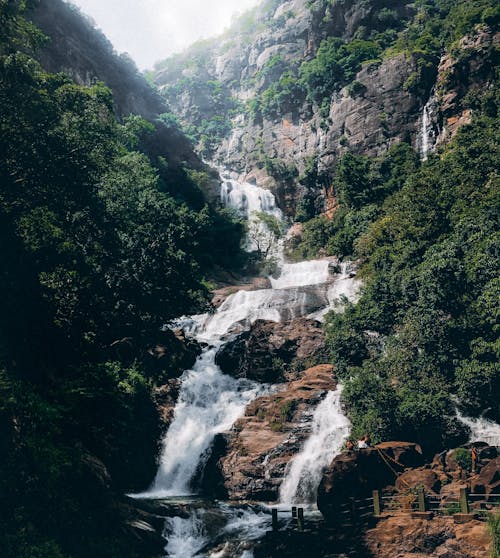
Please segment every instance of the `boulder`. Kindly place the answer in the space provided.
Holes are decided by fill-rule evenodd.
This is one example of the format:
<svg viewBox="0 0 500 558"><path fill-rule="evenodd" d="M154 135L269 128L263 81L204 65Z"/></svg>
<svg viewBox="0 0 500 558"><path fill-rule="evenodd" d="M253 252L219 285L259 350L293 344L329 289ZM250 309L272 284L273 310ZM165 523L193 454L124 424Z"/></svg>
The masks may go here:
<svg viewBox="0 0 500 558"><path fill-rule="evenodd" d="M244 416L236 422L231 431L216 437L202 477L201 483L205 493L212 497L240 500L249 500L272 501L277 499L279 488L284 477L286 467L291 458L297 454L310 432L311 418L315 408L323 399L327 392L337 388L332 365L322 365L314 367L303 372L300 379L290 382L280 391L257 399L248 406Z"/></svg>
<svg viewBox="0 0 500 558"><path fill-rule="evenodd" d="M404 442L386 442L373 447L356 451L345 452L336 457L323 476L318 492L317 504L324 517L331 525L340 522L342 507L351 498L361 499L370 497L373 490L395 484L398 474L404 471L405 467L417 467L423 465L423 459L420 447L416 443Z"/></svg>
<svg viewBox="0 0 500 558"><path fill-rule="evenodd" d="M157 332L154 338L150 339L145 354L143 358L149 374L156 377L158 381L167 381L171 379L180 377L184 371L192 367L201 353L201 347L195 340L185 338L183 330L178 329L174 331L167 329Z"/></svg>
<svg viewBox="0 0 500 558"><path fill-rule="evenodd" d="M248 332L244 332L223 346L216 355L216 362L224 373L236 377L245 377L256 381L277 383L286 379L291 379L298 376L294 371L299 371L310 365L328 362L328 357L325 345L325 337L320 323L306 318L302 318L281 323L260 320L256 321Z"/></svg>
<svg viewBox="0 0 500 558"><path fill-rule="evenodd" d="M456 525L445 517L437 517L430 521L423 519L412 518L410 514L400 514L382 520L365 534L364 541L369 554L373 558L419 558L423 557L432 558L487 558L489 554L489 537L485 522L471 521L462 525Z"/></svg>
<svg viewBox="0 0 500 558"><path fill-rule="evenodd" d="M496 457L490 461L481 469L476 477L471 480L471 489L473 493L489 495L487 494L493 493L497 494L500 489L500 457Z"/></svg>
<svg viewBox="0 0 500 558"><path fill-rule="evenodd" d="M406 491L410 486L411 488L418 487L424 487L427 492L431 492L435 494L439 493L441 486L441 482L437 473L429 469L409 469L401 474L396 480L396 488L401 491Z"/></svg>

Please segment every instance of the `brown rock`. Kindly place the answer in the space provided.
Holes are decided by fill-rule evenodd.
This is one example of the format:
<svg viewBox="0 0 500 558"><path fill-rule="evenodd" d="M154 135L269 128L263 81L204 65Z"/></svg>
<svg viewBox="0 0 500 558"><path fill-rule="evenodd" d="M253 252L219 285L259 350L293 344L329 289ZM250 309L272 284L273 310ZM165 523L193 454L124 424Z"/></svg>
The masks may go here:
<svg viewBox="0 0 500 558"><path fill-rule="evenodd" d="M430 521L421 519L412 518L410 514L401 514L380 521L375 528L368 530L365 536L365 544L373 558L433 558L489 558L489 538L485 522L473 521L460 525L455 525L451 517L437 517Z"/></svg>
<svg viewBox="0 0 500 558"><path fill-rule="evenodd" d="M246 499L271 501L277 498L279 487L283 479L286 466L289 461L300 449L309 432L303 421L305 415L310 414L327 392L336 388L332 365L321 365L304 371L300 379L291 382L280 392L257 399L249 405L244 416L234 425L233 429L216 442L216 446L207 464L204 476L208 481L203 483L206 490L214 496L235 499Z"/></svg>
<svg viewBox="0 0 500 558"><path fill-rule="evenodd" d="M471 482L471 488L473 493L484 494L497 493L500 489L500 457L491 460L488 464L484 466L476 477Z"/></svg>
<svg viewBox="0 0 500 558"><path fill-rule="evenodd" d="M250 283L233 285L226 286L213 291L211 304L216 308L217 308L230 296L240 291L252 291L271 288L271 284L269 278L265 277L254 277Z"/></svg>
<svg viewBox="0 0 500 558"><path fill-rule="evenodd" d="M395 486L398 490L403 491L410 489L408 488L424 487L427 492L433 492L434 494L438 494L441 487L441 483L437 474L433 471L429 469L411 469L404 472L397 478Z"/></svg>
<svg viewBox="0 0 500 558"><path fill-rule="evenodd" d="M262 382L270 382L275 383L296 377L294 372L316 363L328 362L328 357L325 345L325 337L320 323L306 318L301 318L296 320L280 323L259 320L255 322L249 331L241 334L221 348L216 356L216 362L221 368L224 373L237 377L244 377Z"/></svg>
<svg viewBox="0 0 500 558"><path fill-rule="evenodd" d="M415 467L423 464L423 459L420 448L417 444L406 442L386 442L375 447L357 451L346 452L336 457L324 475L318 491L317 506L330 524L338 523L341 516L342 505L352 498L365 498L370 497L373 490L382 488L388 485L394 485L398 473L402 472L407 467Z"/></svg>

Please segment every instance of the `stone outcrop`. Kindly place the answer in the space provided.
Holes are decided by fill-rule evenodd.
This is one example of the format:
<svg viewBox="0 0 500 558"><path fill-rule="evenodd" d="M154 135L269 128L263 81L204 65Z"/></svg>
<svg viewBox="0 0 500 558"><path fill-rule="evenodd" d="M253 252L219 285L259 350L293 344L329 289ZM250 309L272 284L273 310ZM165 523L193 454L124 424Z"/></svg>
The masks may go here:
<svg viewBox="0 0 500 558"><path fill-rule="evenodd" d="M216 357L216 362L224 373L237 377L243 377L261 382L276 383L294 378L299 372L309 365L316 364L329 361L325 346L325 337L320 323L306 318L301 318L292 321L280 323L259 320L254 323L250 330L239 335L220 349Z"/></svg>
<svg viewBox="0 0 500 558"><path fill-rule="evenodd" d="M483 515L485 510L494 510L491 494L497 493L500 480L500 462L496 448L477 443L479 459L478 470L475 474L460 468L459 461L465 466L465 461L457 456L456 449L447 451L445 460L440 453L431 463L423 464L423 458L416 444L396 442L388 442L365 450L345 452L334 459L330 468L325 472L318 496L318 505L328 524L341 536L347 523L357 531L356 539L365 545L362 554L376 558L394 557L403 558L488 558L491 542ZM356 506L364 506L358 501L369 497L374 489L381 491L381 497L390 496L389 500L381 499L382 514L376 522L373 517L362 519L362 507L353 515L345 509L352 510L351 497L357 500ZM469 500L469 509L473 515L457 515L459 495L462 488L468 488L473 495ZM427 504L432 511L428 514L414 513L417 499L416 490L424 488ZM436 508L440 509L440 514L436 515Z"/></svg>
<svg viewBox="0 0 500 558"><path fill-rule="evenodd" d="M442 129L438 144L454 136L460 127L471 122L472 114L471 109L464 105L464 99L467 94L486 90L492 86L491 77L497 64L496 59L497 53L500 46L500 32L494 32L487 24L477 28L476 32L461 39L452 54L447 54L442 57L439 64L436 85L436 89L439 105L438 123Z"/></svg>
<svg viewBox="0 0 500 558"><path fill-rule="evenodd" d="M374 447L356 451L345 452L336 457L323 476L318 492L317 503L320 510L327 521L331 523L338 523L343 510L342 506L352 498L361 499L370 497L373 490L394 484L399 473L403 472L406 467L414 468L423 464L423 458L420 447L416 444L407 442L385 442Z"/></svg>
<svg viewBox="0 0 500 558"><path fill-rule="evenodd" d="M226 497L237 500L273 501L277 499L279 487L283 479L287 463L299 451L302 444L309 434L310 420L314 409L328 391L335 389L336 383L331 365L320 365L302 372L300 379L292 381L277 392L257 399L248 406L244 417L237 421L231 431L217 438L205 470L202 484L208 493L219 498Z"/></svg>
<svg viewBox="0 0 500 558"><path fill-rule="evenodd" d="M471 521L464 524L453 524L453 517L443 517L435 518L431 521L413 518L410 514L402 514L381 520L375 528L368 530L365 536L365 544L372 558L396 557L401 558L472 558L489 558L490 538L484 522L476 521Z"/></svg>
<svg viewBox="0 0 500 558"><path fill-rule="evenodd" d="M487 495L492 494L499 494L500 488L500 456L490 460L484 467L482 467L479 473L471 483L471 488L474 493Z"/></svg>

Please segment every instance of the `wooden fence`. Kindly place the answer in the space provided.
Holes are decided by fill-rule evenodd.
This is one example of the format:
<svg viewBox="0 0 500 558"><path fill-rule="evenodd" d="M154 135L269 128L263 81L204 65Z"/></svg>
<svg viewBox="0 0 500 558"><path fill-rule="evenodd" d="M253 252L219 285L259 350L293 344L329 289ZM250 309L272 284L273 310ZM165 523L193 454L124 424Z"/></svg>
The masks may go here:
<svg viewBox="0 0 500 558"><path fill-rule="evenodd" d="M478 494L470 493L464 486L456 497L441 497L431 494L427 494L423 488L412 490L405 494L385 496L378 490L373 491L372 496L364 499L352 498L338 506L339 525L343 527L352 527L362 525L379 518L402 513L412 513L415 517L430 518L434 515L445 515L454 516L456 521L467 521L476 517L486 515L497 509L500 505L500 494ZM305 531L304 508L295 506L288 510L272 508L272 531L279 531L279 514L291 515L293 525L299 531Z"/></svg>

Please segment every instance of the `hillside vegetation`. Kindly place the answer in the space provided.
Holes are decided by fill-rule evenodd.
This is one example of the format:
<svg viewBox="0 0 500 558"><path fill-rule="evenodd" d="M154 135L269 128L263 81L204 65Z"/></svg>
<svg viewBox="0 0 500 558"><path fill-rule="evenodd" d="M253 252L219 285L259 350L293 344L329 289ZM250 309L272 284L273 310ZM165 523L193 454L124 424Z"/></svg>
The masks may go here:
<svg viewBox="0 0 500 558"><path fill-rule="evenodd" d="M159 329L170 318L205 307L208 293L205 278L214 265L237 259L241 226L207 206L187 206L182 191L199 191L195 181L198 175L187 167L174 185L165 167L153 165L146 155L136 150L140 139L151 133L152 125L135 115L119 120L114 116L111 91L99 83L91 87L76 86L66 75L45 73L35 59L37 47L47 40L24 16L25 1L0 2L0 288L0 554L5 558L107 557L144 556L146 550L123 531L121 512L111 494L145 488L154 475L160 424L151 394L156 383L176 370L177 344ZM161 339L168 347L166 365L154 367L147 349ZM113 348L123 341L134 348L132 354ZM168 192L179 192L178 199Z"/></svg>

